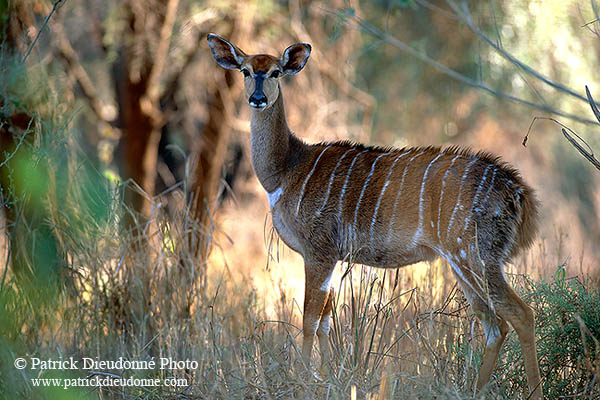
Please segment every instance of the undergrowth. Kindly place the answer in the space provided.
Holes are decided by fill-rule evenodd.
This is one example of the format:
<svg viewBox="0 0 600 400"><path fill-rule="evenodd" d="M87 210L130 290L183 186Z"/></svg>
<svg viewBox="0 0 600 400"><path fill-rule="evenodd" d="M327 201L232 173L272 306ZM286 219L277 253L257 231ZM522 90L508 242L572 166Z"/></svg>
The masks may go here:
<svg viewBox="0 0 600 400"><path fill-rule="evenodd" d="M548 398L562 398L595 399L600 398L600 387L598 381L600 377L600 292L597 284L588 279L574 277L566 280L564 265L557 269L555 277L550 281L534 281L523 278L523 298L534 308L536 319L537 348L544 392ZM507 395L517 390L522 390L527 386L523 365L519 364L515 366L513 362L505 362L497 367L497 375L506 382L504 391ZM519 358L520 349L516 335L512 334L504 346L505 361Z"/></svg>

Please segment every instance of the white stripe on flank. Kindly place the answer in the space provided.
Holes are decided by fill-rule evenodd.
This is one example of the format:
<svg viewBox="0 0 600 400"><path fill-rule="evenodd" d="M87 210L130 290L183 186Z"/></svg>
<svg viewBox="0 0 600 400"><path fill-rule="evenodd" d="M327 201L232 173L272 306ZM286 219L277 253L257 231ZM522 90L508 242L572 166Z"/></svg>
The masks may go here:
<svg viewBox="0 0 600 400"><path fill-rule="evenodd" d="M388 155L392 152L388 152L386 153L380 154L374 161L371 167L370 172L366 179L360 194L355 210L353 224L355 231L357 228L357 220L358 212L359 208L367 187L374 172L375 168L376 165L380 158L381 158L386 155Z"/></svg>
<svg viewBox="0 0 600 400"><path fill-rule="evenodd" d="M400 187L397 194L394 202L394 206L392 215L390 219L387 238L387 243L389 243L391 238L391 233L392 231L394 218L396 213L399 199L402 192L403 187L408 168L413 161L418 157L422 155L426 151L422 151L409 159L404 169Z"/></svg>
<svg viewBox="0 0 600 400"><path fill-rule="evenodd" d="M267 192L269 203L271 208L273 208L278 201L280 197L283 192L281 187L278 187L275 191L271 192Z"/></svg>
<svg viewBox="0 0 600 400"><path fill-rule="evenodd" d="M487 179L487 177L489 170L493 165L494 164L489 164L487 168L485 169L484 173L477 190L473 200L472 206L468 217L465 219L465 223L462 232L463 235L467 228L476 206L477 202L482 190L483 190L483 186L485 182Z"/></svg>
<svg viewBox="0 0 600 400"><path fill-rule="evenodd" d="M340 217L342 216L342 212L343 198L345 194L346 189L351 173L351 172L356 161L359 156L366 152L368 152L368 148L367 150L364 150L356 155L353 159L347 173L345 181L341 191L340 198L338 206L338 212Z"/></svg>
<svg viewBox="0 0 600 400"><path fill-rule="evenodd" d="M481 204L484 205L486 204L488 200L494 185L498 169L496 168L494 168L490 185L483 200Z"/></svg>
<svg viewBox="0 0 600 400"><path fill-rule="evenodd" d="M335 173L339 167L341 165L342 161L348 153L356 149L350 148L341 156L331 174L328 185L326 196L324 201L322 205L317 212L317 214L320 214L323 209L326 205L331 192L332 185L335 178Z"/></svg>
<svg viewBox="0 0 600 400"><path fill-rule="evenodd" d="M426 169L423 177L420 190L419 205L419 220L417 229L413 237L413 243L416 243L418 239L422 236L423 224L424 214L423 216L424 197L423 199L425 186L430 168L441 156L446 154L442 152L435 157L429 164Z"/></svg>
<svg viewBox="0 0 600 400"><path fill-rule="evenodd" d="M469 171L471 167L475 162L479 160L476 156L470 163L466 165L465 171L462 177L458 195L457 202L454 208L448 225L447 232L447 238L450 234L450 231L453 224L455 215L457 210L461 205L462 190L463 190L464 183L468 175Z"/></svg>
<svg viewBox="0 0 600 400"><path fill-rule="evenodd" d="M392 176L393 169L398 160L409 153L413 150L410 150L403 153L396 157L396 158L392 164L389 171L385 182L382 188L376 204L370 228L370 236L371 244L374 240L374 227L378 210L380 206L385 192L390 182L391 174Z"/></svg>
<svg viewBox="0 0 600 400"><path fill-rule="evenodd" d="M453 167L455 162L461 155L456 155L452 160L450 165L447 169L445 173L443 178L441 191L438 210L437 228L437 232L438 240L441 241L440 231L441 213L443 199L445 187L446 185L446 181L450 171Z"/></svg>
<svg viewBox="0 0 600 400"><path fill-rule="evenodd" d="M322 156L332 145L327 145L321 152L317 158L310 172L307 176L303 184L299 197L296 210L296 216L298 215L300 206L305 190L307 184L311 176L314 172L319 161Z"/></svg>

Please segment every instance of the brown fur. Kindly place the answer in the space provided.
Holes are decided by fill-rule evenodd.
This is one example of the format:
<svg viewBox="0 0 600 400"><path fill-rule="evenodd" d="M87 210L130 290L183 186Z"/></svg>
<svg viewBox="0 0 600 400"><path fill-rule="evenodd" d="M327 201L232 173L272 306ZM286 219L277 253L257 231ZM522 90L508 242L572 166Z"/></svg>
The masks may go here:
<svg viewBox="0 0 600 400"><path fill-rule="evenodd" d="M306 363L310 364L314 336L318 334L323 367L329 358L328 335L331 310L330 278L336 263L341 260L381 267L394 268L442 256L451 264L453 272L472 307L481 320L486 334L486 350L477 382L478 390L488 382L510 323L517 331L525 359L526 371L532 398L541 398L540 378L536 355L532 311L509 286L503 275L504 264L520 250L530 245L536 230L537 204L532 191L515 170L488 153L457 148L422 147L399 149L370 147L345 141L330 143L306 144L292 134L287 124L281 90L277 79L263 76L246 76L246 96L266 96L269 105L259 106L251 101L251 142L252 162L259 181L268 193L274 226L284 242L304 256L306 281L303 324L303 355ZM293 75L302 69L310 53L310 45L298 43L287 48L281 59L264 55L248 56L216 35L209 35L209 43L218 62L226 68L237 61L237 68L269 72L275 69Z"/></svg>

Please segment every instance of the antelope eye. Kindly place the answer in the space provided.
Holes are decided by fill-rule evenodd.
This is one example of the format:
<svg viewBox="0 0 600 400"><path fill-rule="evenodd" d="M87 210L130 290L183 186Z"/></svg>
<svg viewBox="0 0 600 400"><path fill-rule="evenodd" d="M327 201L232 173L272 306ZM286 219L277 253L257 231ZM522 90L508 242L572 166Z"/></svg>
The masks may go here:
<svg viewBox="0 0 600 400"><path fill-rule="evenodd" d="M246 69L242 69L242 74L243 72L244 77L248 77L250 76L250 72Z"/></svg>
<svg viewBox="0 0 600 400"><path fill-rule="evenodd" d="M276 70L274 71L270 74L271 79L272 78L278 78L280 74L280 71L278 70Z"/></svg>

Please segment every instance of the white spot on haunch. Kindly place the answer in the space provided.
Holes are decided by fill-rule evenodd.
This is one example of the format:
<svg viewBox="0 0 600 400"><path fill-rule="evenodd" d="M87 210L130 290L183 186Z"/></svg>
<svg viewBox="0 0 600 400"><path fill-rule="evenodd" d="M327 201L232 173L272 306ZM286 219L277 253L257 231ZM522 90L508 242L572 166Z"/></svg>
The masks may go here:
<svg viewBox="0 0 600 400"><path fill-rule="evenodd" d="M267 192L269 203L271 208L273 208L278 201L280 197L283 192L281 187L278 187L275 191L271 192Z"/></svg>
<svg viewBox="0 0 600 400"><path fill-rule="evenodd" d="M462 259L466 259L467 253L466 254L465 250L461 249L460 251L460 255Z"/></svg>
<svg viewBox="0 0 600 400"><path fill-rule="evenodd" d="M462 241L461 237L457 237L457 238L456 240L459 245L460 243L461 245Z"/></svg>

